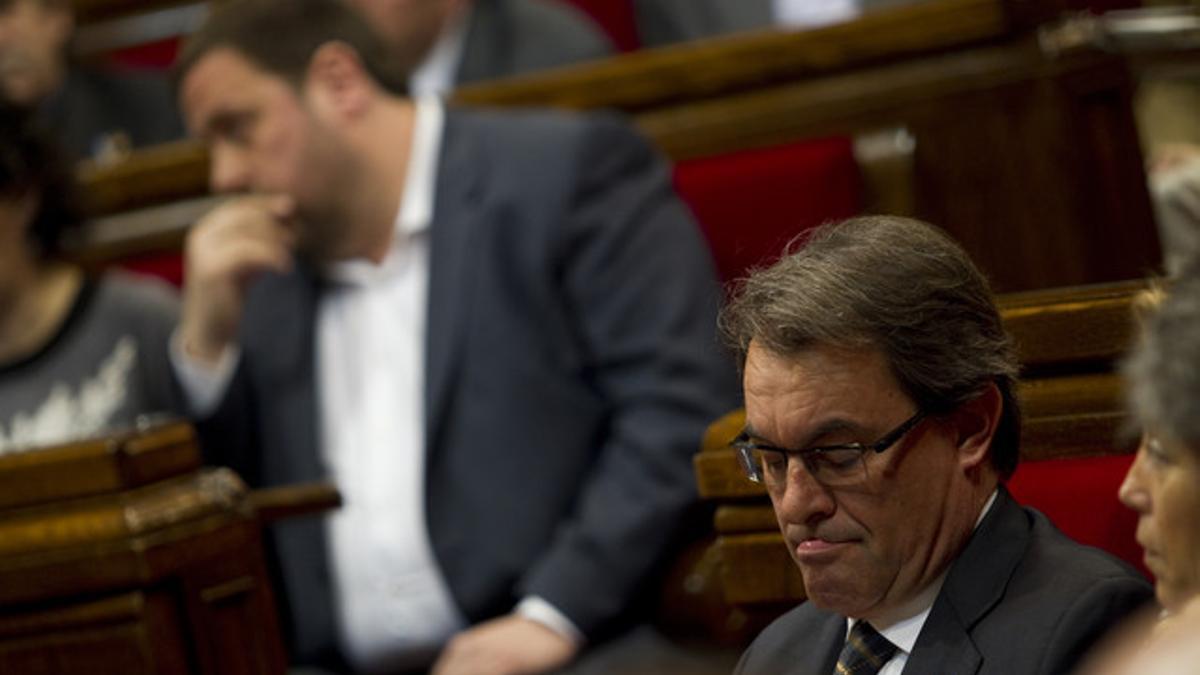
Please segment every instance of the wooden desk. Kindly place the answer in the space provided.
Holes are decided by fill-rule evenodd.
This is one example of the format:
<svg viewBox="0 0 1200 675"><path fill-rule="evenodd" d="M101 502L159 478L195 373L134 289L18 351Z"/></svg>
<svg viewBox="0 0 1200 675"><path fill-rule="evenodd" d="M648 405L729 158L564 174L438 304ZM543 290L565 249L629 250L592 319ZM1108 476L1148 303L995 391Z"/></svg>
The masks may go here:
<svg viewBox="0 0 1200 675"><path fill-rule="evenodd" d="M236 475L226 469L203 469L190 426L177 423L102 439L0 457L0 672L27 675L248 674L273 675L285 673L285 659L260 543L260 526L250 494Z"/></svg>

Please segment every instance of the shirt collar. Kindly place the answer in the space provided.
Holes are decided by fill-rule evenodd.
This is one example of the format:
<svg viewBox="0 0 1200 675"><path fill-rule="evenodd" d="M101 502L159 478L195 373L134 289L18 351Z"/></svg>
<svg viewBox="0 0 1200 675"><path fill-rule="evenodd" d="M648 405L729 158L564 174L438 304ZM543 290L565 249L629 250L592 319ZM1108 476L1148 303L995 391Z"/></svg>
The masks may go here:
<svg viewBox="0 0 1200 675"><path fill-rule="evenodd" d="M894 614L905 618L888 623L886 627L874 626L882 636L886 638L900 650L907 654L911 653L922 629L931 611L932 606L944 583L948 570ZM977 528L992 508L998 496L998 489L993 491L978 515L973 530ZM847 619L847 630L851 630L858 619Z"/></svg>
<svg viewBox="0 0 1200 675"><path fill-rule="evenodd" d="M397 239L402 241L408 237L427 230L432 223L439 155L443 132L445 111L441 102L436 96L420 96L415 101L415 115L413 136L400 207L396 220Z"/></svg>
<svg viewBox="0 0 1200 675"><path fill-rule="evenodd" d="M465 47L467 27L472 9L468 6L450 19L423 60L412 73L409 79L409 86L412 93L419 96L445 94L455 87L458 71Z"/></svg>

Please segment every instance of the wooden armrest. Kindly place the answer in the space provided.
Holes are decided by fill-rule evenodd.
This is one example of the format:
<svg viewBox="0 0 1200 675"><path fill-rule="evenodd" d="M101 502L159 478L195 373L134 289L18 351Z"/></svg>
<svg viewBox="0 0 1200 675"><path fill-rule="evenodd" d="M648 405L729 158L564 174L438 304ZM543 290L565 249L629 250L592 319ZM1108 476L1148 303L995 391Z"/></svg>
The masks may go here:
<svg viewBox="0 0 1200 675"><path fill-rule="evenodd" d="M267 524L289 518L313 515L340 507L342 503L341 496L335 487L328 483L306 483L301 484L253 490L250 494L249 500L262 523Z"/></svg>

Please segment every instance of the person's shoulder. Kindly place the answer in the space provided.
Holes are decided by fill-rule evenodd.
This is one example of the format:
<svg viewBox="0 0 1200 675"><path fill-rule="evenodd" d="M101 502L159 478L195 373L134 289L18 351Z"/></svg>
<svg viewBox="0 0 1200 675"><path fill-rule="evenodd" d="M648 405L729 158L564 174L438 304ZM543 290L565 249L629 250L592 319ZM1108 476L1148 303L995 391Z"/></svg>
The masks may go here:
<svg viewBox="0 0 1200 675"><path fill-rule="evenodd" d="M817 608L810 603L804 602L773 621L755 638L740 660L736 673L740 675L765 675L778 672L801 659L810 660L822 653L822 642L828 641L832 644L845 636L846 618Z"/></svg>
<svg viewBox="0 0 1200 675"><path fill-rule="evenodd" d="M566 136L583 136L590 133L605 132L635 133L632 123L627 117L617 112L605 110L589 111L577 111L531 107L508 108L454 105L448 108L448 127L466 129L498 139L524 139L529 137Z"/></svg>
<svg viewBox="0 0 1200 675"><path fill-rule="evenodd" d="M652 163L661 156L625 116L611 111L568 111L531 108L504 109L455 107L450 108L447 119L447 138L465 142L492 157L502 157L506 162L527 163L541 173L547 167L556 167L565 162L572 166L583 164L586 170L610 164L623 166Z"/></svg>
<svg viewBox="0 0 1200 675"><path fill-rule="evenodd" d="M1031 521L1031 544L1026 558L1027 564L1036 566L1054 575L1055 579L1069 586L1084 586L1093 581L1104 579L1128 579L1148 586L1146 580L1129 565L1106 551L1077 542L1060 531L1045 515L1030 507L1023 507Z"/></svg>
<svg viewBox="0 0 1200 675"><path fill-rule="evenodd" d="M581 10L571 5L553 0L502 0L502 3L520 27L525 28L528 35L546 38L569 45L575 53L567 62L586 57L601 57L613 52L612 45L599 26Z"/></svg>

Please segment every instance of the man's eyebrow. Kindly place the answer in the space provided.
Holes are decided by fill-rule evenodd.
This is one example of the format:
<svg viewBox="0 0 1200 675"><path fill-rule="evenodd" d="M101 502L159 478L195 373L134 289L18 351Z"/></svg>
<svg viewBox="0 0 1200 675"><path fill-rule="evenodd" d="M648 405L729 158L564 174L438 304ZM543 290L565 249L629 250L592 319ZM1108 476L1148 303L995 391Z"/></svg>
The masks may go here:
<svg viewBox="0 0 1200 675"><path fill-rule="evenodd" d="M832 418L823 422L806 436L803 443L793 448L787 448L772 441L756 431L750 423L746 423L743 428L743 433L749 438L761 441L765 445L775 448L800 451L811 448L822 438L832 434L842 432L862 432L866 428L859 423L845 418Z"/></svg>

